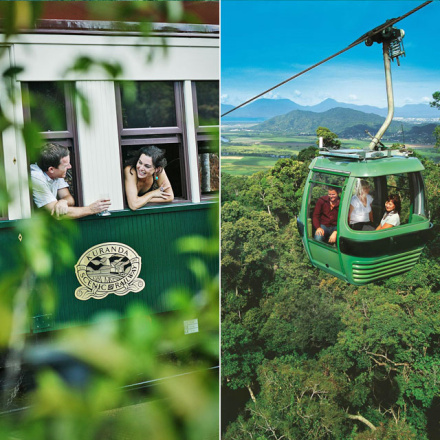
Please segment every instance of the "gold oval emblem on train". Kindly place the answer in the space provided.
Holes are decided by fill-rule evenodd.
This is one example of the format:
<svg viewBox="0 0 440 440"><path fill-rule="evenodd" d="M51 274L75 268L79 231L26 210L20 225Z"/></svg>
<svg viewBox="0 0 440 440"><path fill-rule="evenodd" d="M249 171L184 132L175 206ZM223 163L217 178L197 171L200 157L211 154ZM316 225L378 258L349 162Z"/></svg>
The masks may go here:
<svg viewBox="0 0 440 440"><path fill-rule="evenodd" d="M138 278L141 268L141 257L130 247L122 243L110 242L97 245L87 250L79 259L75 267L75 272L78 280L82 287L77 288L75 292L75 297L80 300L87 300L91 298L98 299L102 299L106 297L110 294L121 296L125 295L129 292L140 292L145 286L144 280Z"/></svg>

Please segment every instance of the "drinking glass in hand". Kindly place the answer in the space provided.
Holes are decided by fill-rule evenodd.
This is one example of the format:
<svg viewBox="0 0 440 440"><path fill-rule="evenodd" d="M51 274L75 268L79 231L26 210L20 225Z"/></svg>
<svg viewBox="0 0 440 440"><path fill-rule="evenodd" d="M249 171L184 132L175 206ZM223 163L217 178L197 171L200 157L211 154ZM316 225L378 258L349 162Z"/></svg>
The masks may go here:
<svg viewBox="0 0 440 440"><path fill-rule="evenodd" d="M101 193L99 197L100 200L104 200L109 201L110 199L110 197L108 193ZM108 216L112 214L107 210L101 212L97 214L99 215L102 216Z"/></svg>

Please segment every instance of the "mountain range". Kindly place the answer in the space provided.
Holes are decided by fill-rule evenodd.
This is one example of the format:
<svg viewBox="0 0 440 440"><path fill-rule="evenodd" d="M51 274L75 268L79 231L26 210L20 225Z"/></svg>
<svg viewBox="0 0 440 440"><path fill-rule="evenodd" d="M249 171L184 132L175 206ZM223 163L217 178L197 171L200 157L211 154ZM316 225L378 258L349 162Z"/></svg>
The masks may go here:
<svg viewBox="0 0 440 440"><path fill-rule="evenodd" d="M310 111L294 110L285 114L271 118L252 126L252 131L277 133L279 135L315 135L316 131L319 126L323 126L328 128L342 138L347 139L368 139L368 135L366 131L375 135L384 122L384 117L371 113L365 113L360 111L347 108L334 108L320 113ZM411 143L430 144L435 144L435 139L433 132L437 124L435 123L415 125L404 122L392 121L383 138L389 141L398 142L406 141Z"/></svg>
<svg viewBox="0 0 440 440"><path fill-rule="evenodd" d="M359 105L343 103L329 98L314 106L302 106L289 99L273 99L261 98L233 112L222 118L223 122L241 121L246 122L259 122L296 110L318 113L324 112L336 108L346 108L366 113L372 113L379 116L386 117L389 109L365 105ZM440 113L438 109L430 107L428 104L408 104L402 107L395 107L394 113L394 117L407 118L440 118ZM222 104L221 109L222 114L234 108L234 105Z"/></svg>

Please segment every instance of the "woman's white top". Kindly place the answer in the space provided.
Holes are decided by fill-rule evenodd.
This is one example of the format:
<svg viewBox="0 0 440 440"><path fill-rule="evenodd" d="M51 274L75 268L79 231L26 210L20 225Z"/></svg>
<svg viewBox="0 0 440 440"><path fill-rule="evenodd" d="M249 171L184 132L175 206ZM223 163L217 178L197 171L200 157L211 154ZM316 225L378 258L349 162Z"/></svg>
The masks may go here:
<svg viewBox="0 0 440 440"><path fill-rule="evenodd" d="M400 224L400 217L398 213L397 213L391 212L393 213L385 213L385 214L381 221L380 225L382 226L386 223L391 225L394 226L399 226Z"/></svg>
<svg viewBox="0 0 440 440"><path fill-rule="evenodd" d="M366 197L367 199L367 203L365 207L357 195L353 196L350 203L353 208L350 217L349 222L350 224L362 222L370 222L369 214L371 210L371 204L373 200L372 195L371 197L368 193Z"/></svg>

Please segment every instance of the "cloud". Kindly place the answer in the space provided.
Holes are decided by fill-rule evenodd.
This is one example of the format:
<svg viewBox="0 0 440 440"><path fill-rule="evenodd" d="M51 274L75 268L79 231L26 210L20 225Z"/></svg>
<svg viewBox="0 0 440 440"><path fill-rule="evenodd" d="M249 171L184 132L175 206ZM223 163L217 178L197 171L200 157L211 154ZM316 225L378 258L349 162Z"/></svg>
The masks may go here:
<svg viewBox="0 0 440 440"><path fill-rule="evenodd" d="M432 99L433 98L427 97L423 97L422 100L422 102L426 102L429 103Z"/></svg>
<svg viewBox="0 0 440 440"><path fill-rule="evenodd" d="M284 99L284 97L278 93L276 92L268 92L264 97L264 98L273 99Z"/></svg>
<svg viewBox="0 0 440 440"><path fill-rule="evenodd" d="M299 96L298 97L302 95L302 92L298 90L295 90L294 92L295 96Z"/></svg>
<svg viewBox="0 0 440 440"><path fill-rule="evenodd" d="M348 98L353 101L357 101L359 99L357 95L353 94L349 94Z"/></svg>
<svg viewBox="0 0 440 440"><path fill-rule="evenodd" d="M229 95L227 94L222 94L221 97L221 101L222 103L226 103L228 101L229 97Z"/></svg>

